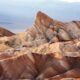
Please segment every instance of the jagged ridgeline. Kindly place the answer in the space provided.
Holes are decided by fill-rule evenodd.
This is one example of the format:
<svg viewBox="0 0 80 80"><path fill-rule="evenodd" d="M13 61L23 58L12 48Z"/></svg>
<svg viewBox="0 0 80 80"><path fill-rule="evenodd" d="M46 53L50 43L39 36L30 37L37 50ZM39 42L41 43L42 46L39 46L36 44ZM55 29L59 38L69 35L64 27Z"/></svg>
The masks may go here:
<svg viewBox="0 0 80 80"><path fill-rule="evenodd" d="M35 20L32 26L24 31L25 32L14 33L6 29L2 28L0 28L0 80L80 80L80 38L80 21L63 22L55 20L51 18L42 12L40 10L36 15Z"/></svg>

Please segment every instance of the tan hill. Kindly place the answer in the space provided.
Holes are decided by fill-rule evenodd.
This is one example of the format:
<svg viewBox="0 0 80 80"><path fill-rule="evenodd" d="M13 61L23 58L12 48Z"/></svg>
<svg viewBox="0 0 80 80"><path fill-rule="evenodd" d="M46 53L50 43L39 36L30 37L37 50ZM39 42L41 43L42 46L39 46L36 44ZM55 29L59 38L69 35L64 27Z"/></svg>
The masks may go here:
<svg viewBox="0 0 80 80"><path fill-rule="evenodd" d="M20 32L17 34L13 36L3 35L7 37L0 37L0 80L79 80L80 78L80 38L80 21L63 22L55 20L51 18L47 15L40 11L36 14L35 20L32 26L24 32ZM3 32L4 34L4 31Z"/></svg>
<svg viewBox="0 0 80 80"><path fill-rule="evenodd" d="M11 36L15 34L10 31L1 27L0 28L0 37L7 36Z"/></svg>
<svg viewBox="0 0 80 80"><path fill-rule="evenodd" d="M0 52L2 52L8 49L10 49L10 47L4 44L0 44Z"/></svg>

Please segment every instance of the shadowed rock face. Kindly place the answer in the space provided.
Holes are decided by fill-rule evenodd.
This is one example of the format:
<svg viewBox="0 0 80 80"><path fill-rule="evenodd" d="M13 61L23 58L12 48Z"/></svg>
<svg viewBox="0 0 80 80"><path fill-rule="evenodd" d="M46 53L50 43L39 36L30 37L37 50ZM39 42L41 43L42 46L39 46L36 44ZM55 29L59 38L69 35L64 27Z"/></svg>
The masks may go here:
<svg viewBox="0 0 80 80"><path fill-rule="evenodd" d="M63 22L58 21L51 18L42 12L39 11L36 15L36 17L33 26L25 31L26 32L21 32L15 35L12 33L2 28L1 27L0 35L1 33L0 42L0 80L79 80L80 78L80 38L80 21ZM15 36L12 36L13 35ZM4 37L5 36L7 37Z"/></svg>
<svg viewBox="0 0 80 80"><path fill-rule="evenodd" d="M15 34L13 33L8 30L1 27L0 28L0 37L9 36L11 36Z"/></svg>
<svg viewBox="0 0 80 80"><path fill-rule="evenodd" d="M6 56L8 57L5 57L7 58L3 57L3 59L0 59L0 66L2 71L1 72L1 80L7 79L10 80L24 79L37 80L44 80L51 77L58 75L60 75L60 79L62 77L75 77L75 78L80 76L80 71L79 71L80 69L77 67L72 65L75 65L77 59L76 58L68 57L64 57L61 59L59 59L55 58L53 54L44 55L33 53L28 54L27 52L27 54L12 56L13 57L9 56L8 55L8 54L4 56ZM53 80L56 78L55 76ZM50 78L49 80L51 80ZM76 75L77 74L79 75Z"/></svg>

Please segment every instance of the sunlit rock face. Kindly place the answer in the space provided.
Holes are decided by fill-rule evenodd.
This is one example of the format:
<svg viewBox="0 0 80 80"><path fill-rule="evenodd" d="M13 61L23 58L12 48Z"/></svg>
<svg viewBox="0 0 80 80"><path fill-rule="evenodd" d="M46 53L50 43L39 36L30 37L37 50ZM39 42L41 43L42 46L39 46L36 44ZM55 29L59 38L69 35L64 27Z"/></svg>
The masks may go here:
<svg viewBox="0 0 80 80"><path fill-rule="evenodd" d="M36 14L36 16L33 25L29 28L23 32L18 32L20 33L15 34L9 31L2 28L1 27L0 36L1 34L0 41L0 80L79 80L80 78L80 38L80 21L63 22L55 20L51 18L47 15L40 11Z"/></svg>

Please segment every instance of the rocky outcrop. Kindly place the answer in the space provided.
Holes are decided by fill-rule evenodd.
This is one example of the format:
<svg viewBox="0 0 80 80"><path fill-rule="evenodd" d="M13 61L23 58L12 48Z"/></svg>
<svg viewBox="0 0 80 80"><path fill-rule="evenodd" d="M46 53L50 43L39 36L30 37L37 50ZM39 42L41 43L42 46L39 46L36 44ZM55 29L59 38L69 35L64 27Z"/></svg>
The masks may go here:
<svg viewBox="0 0 80 80"><path fill-rule="evenodd" d="M10 31L1 27L0 28L0 37L9 36L11 36L15 34Z"/></svg>
<svg viewBox="0 0 80 80"><path fill-rule="evenodd" d="M80 78L78 79L79 78L76 78L80 76L80 69L79 68L75 68L75 69L70 70L63 74L59 75L56 76L48 79L49 80L78 80L80 79ZM62 78L63 76L63 79ZM67 78L64 78L65 77ZM75 78L74 79L74 77L75 77Z"/></svg>
<svg viewBox="0 0 80 80"><path fill-rule="evenodd" d="M48 40L46 41L50 41L53 37L56 37L56 41L57 39L58 41L58 37L55 36L57 36L56 28L58 27L59 29L59 26L63 27L64 25L64 23L51 19L50 17L45 14L41 12L38 12L35 19L34 26L34 28L35 26L37 30L40 34L44 35L44 37Z"/></svg>
<svg viewBox="0 0 80 80"><path fill-rule="evenodd" d="M62 55L63 56L76 57L80 57L80 48L79 50L80 42L79 44L80 41L76 41L75 39L75 41L61 42L59 42L51 44L48 43L40 46L32 49L32 52L36 53L34 52L44 54L54 53L57 54L57 52L59 56Z"/></svg>
<svg viewBox="0 0 80 80"><path fill-rule="evenodd" d="M42 55L40 54L32 53L34 54L30 53L28 54L27 52L26 54L22 54L22 55L19 54L15 56L16 55L11 56L8 54L3 56L6 56L1 58L0 59L0 66L2 71L0 77L1 80L7 79L8 80L13 80L22 79L37 80L44 80L51 77L61 74L63 74L59 76L61 77L59 78L66 77L67 74L67 77L73 77L75 78L80 76L80 72L78 67L77 69L73 67L74 63L73 61L77 60L76 59L76 58L65 57L61 59L59 59L55 58L53 54ZM55 80L53 79L48 79L51 80ZM70 74L67 73L72 73ZM72 69L74 70L71 70ZM70 70L72 71L69 71Z"/></svg>
<svg viewBox="0 0 80 80"><path fill-rule="evenodd" d="M78 39L80 36L80 21L74 21L65 23L55 20L51 19L50 17L45 14L41 12L38 12L34 23L34 27L36 27L36 29L37 29L39 33L43 34L47 40L52 42L61 41L65 41L74 39ZM56 38L56 40L53 39Z"/></svg>
<svg viewBox="0 0 80 80"><path fill-rule="evenodd" d="M4 30L1 31L0 44L0 80L37 80L79 80L80 78L80 38L80 21L76 21L68 22L65 23L60 21L55 20L51 18L42 12L39 11L36 16L34 23L32 27L27 29L25 32L21 32L15 35L13 34L15 33L10 34L10 32L7 32ZM12 36L13 35L15 36ZM2 37L3 36L5 37Z"/></svg>

